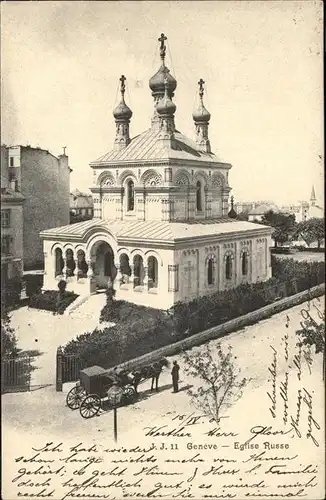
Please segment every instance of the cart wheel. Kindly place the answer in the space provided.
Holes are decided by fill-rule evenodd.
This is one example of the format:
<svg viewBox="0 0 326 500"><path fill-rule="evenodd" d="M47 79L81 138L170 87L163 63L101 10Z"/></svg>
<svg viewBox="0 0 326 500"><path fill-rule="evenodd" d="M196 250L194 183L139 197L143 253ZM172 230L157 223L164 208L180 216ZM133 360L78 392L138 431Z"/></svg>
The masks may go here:
<svg viewBox="0 0 326 500"><path fill-rule="evenodd" d="M136 398L136 392L133 386L129 385L123 388L123 398L126 403L129 403L135 400Z"/></svg>
<svg viewBox="0 0 326 500"><path fill-rule="evenodd" d="M80 386L74 386L68 393L66 397L66 403L69 408L73 410L78 409L80 406L81 401L82 401L85 396L85 390Z"/></svg>
<svg viewBox="0 0 326 500"><path fill-rule="evenodd" d="M101 398L97 395L90 395L83 399L80 405L80 413L82 417L86 419L94 417L99 411L101 407Z"/></svg>

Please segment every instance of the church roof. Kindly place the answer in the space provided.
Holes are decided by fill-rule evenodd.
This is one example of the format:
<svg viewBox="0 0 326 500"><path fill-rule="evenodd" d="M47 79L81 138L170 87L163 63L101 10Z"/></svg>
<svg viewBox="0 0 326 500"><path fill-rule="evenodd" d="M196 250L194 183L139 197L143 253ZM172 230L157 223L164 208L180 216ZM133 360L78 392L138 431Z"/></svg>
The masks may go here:
<svg viewBox="0 0 326 500"><path fill-rule="evenodd" d="M204 151L199 151L195 142L176 130L174 134L173 147L166 147L160 137L160 130L149 129L133 138L126 148L119 150L112 150L91 163L93 165L121 162L145 161L158 160L167 160L171 159L188 160L213 163L225 163L213 153L208 153Z"/></svg>
<svg viewBox="0 0 326 500"><path fill-rule="evenodd" d="M242 232L244 237L246 237L246 232L257 231L263 229L265 233L271 230L268 226L228 218L214 219L209 219L187 222L147 221L106 220L93 218L93 219L79 223L55 228L43 231L39 234L46 239L71 239L83 240L90 230L106 230L114 236L119 241L133 240L137 239L141 242L168 242L173 243L178 241L203 237L207 237L211 238L215 236L230 235L234 233Z"/></svg>

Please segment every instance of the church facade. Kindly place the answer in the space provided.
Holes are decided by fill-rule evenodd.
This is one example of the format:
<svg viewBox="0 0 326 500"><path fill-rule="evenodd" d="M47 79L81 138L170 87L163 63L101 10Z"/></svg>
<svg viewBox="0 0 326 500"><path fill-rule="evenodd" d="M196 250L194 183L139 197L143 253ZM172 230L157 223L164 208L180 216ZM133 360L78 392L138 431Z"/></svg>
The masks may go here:
<svg viewBox="0 0 326 500"><path fill-rule="evenodd" d="M93 185L91 189L94 203L94 219L44 231L41 235L44 247L45 266L44 289L56 289L59 279L66 279L69 289L81 295L88 295L113 283L117 298L151 307L167 309L179 301L186 301L221 290L235 287L244 282L251 283L267 280L271 275L270 248L272 244L270 227L238 220L228 215L229 179L230 164L221 162L211 150L208 128L211 115L204 106L204 80L199 81L199 106L193 113L195 140L189 139L176 129L174 119L176 108L173 99L177 84L165 63L166 36L160 35L161 66L149 83L154 101L154 111L149 129L131 140L129 130L132 112L125 102L125 76L120 77L121 102L113 112L116 125L116 135L112 150L89 165L93 170Z"/></svg>

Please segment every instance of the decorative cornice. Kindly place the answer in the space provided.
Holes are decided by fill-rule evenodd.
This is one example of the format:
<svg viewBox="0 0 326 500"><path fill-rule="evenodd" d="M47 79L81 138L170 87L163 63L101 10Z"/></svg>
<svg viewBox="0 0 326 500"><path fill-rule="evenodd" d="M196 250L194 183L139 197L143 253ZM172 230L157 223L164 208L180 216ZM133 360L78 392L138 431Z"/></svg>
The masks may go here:
<svg viewBox="0 0 326 500"><path fill-rule="evenodd" d="M189 248L197 246L208 244L212 245L221 242L224 240L239 240L243 236L241 231L236 231L233 233L226 233L215 235L207 235L195 237L191 237L177 238L173 241L144 239L142 241L142 246L155 246L155 248L165 248L184 249L186 243ZM245 239L263 236L268 237L273 230L267 226L263 229L255 229L251 231L246 231ZM117 237L118 244L134 245L139 245L139 238Z"/></svg>
<svg viewBox="0 0 326 500"><path fill-rule="evenodd" d="M251 238L262 236L267 237L271 235L272 231L270 227L266 226L266 229L254 229L250 231L246 231L246 236L243 235L242 231L236 231L232 233L224 233L213 235L205 235L191 238L187 237L181 238L176 238L175 242L177 246L183 248L184 245L191 246L198 244L208 244L208 243L212 245L216 243L223 242L223 240L238 240L245 237L246 239Z"/></svg>
<svg viewBox="0 0 326 500"><path fill-rule="evenodd" d="M199 165L203 168L206 167L212 169L221 169L228 170L232 168L232 164L216 161L206 161L202 159L198 160L194 159L189 159L167 158L168 159L148 160L128 160L130 161L123 160L116 162L112 161L106 162L90 162L89 167L98 169L113 168L124 168L132 166L138 168L150 166L156 167L163 166L179 166L198 167Z"/></svg>
<svg viewBox="0 0 326 500"><path fill-rule="evenodd" d="M91 187L90 190L93 193L101 194L110 193L116 193L120 194L123 193L124 189L122 186L99 186L97 187Z"/></svg>
<svg viewBox="0 0 326 500"><path fill-rule="evenodd" d="M139 247L147 248L168 249L175 249L175 242L171 241L161 240L142 239L142 241L139 240L139 238L118 237L117 239L118 245L133 246L140 248Z"/></svg>

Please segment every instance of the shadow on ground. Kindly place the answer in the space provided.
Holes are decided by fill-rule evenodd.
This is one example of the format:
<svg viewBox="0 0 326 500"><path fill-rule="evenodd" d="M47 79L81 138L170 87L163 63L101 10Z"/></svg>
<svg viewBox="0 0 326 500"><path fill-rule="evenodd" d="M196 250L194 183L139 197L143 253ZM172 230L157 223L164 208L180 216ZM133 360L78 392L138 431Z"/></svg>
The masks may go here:
<svg viewBox="0 0 326 500"><path fill-rule="evenodd" d="M30 392L32 392L48 387L52 386L55 384L48 383L47 384L35 385L31 385L30 388Z"/></svg>
<svg viewBox="0 0 326 500"><path fill-rule="evenodd" d="M165 384L156 390L151 388L144 390L138 390L137 399L129 404L120 405L120 407L124 406L124 407L128 406L131 410L138 409L137 406L140 403L147 400L153 396L158 395L164 392L168 391L173 392L173 384ZM101 400L101 408L95 417L100 417L104 415L113 411L112 405L106 397ZM184 392L194 386L190 384L187 384L181 387L180 386L178 393ZM41 386L34 386L30 389L35 391L35 390L52 385L54 384L48 384ZM67 403L65 406L68 409ZM79 411L77 407L75 410Z"/></svg>
<svg viewBox="0 0 326 500"><path fill-rule="evenodd" d="M148 399L153 396L157 395L161 393L170 390L172 394L172 384L166 384L158 388L158 390L154 390L148 389L144 391L139 391L138 394L137 400L127 405L122 405L127 407L133 408L140 403ZM98 417L103 415L112 411L113 409L109 402L105 399L102 403L102 407L97 416ZM186 391L194 385L187 384L179 389L178 393Z"/></svg>
<svg viewBox="0 0 326 500"><path fill-rule="evenodd" d="M44 353L40 351L35 349L30 349L32 350L22 350L19 354L19 356L28 356L32 358L33 357L39 356L44 354Z"/></svg>

